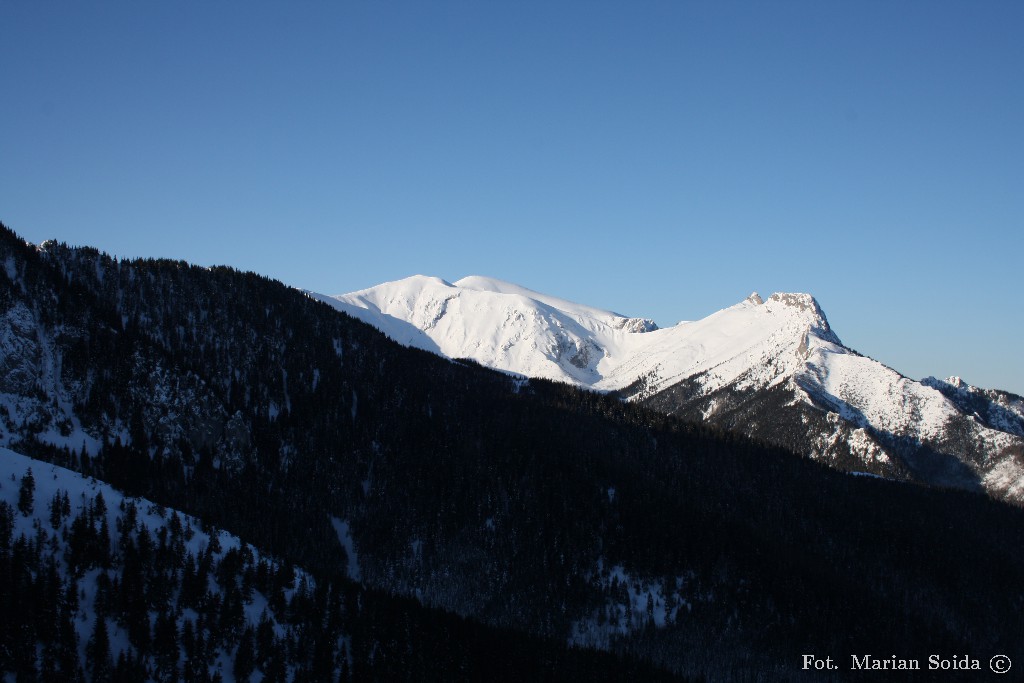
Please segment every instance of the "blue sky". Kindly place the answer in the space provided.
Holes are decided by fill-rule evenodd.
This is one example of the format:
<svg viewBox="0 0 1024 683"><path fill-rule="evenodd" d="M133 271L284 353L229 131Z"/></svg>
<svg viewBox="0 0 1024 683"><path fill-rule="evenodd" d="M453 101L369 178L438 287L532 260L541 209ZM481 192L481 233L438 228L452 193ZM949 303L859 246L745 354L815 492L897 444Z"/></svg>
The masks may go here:
<svg viewBox="0 0 1024 683"><path fill-rule="evenodd" d="M912 377L959 374L972 383L1024 392L1021 260L1024 233L1024 2L592 2L1 3L0 11L0 219L34 243L51 237L125 256L162 256L252 270L323 293L341 293L420 272L452 280L474 273L506 279L541 291L667 324L706 315L757 291L809 291L817 297L843 341Z"/></svg>

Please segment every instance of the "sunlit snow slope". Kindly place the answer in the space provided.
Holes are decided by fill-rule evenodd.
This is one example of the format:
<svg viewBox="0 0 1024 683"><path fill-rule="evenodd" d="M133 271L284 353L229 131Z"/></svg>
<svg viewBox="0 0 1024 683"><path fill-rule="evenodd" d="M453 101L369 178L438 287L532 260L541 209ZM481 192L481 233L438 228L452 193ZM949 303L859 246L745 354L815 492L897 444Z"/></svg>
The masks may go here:
<svg viewBox="0 0 1024 683"><path fill-rule="evenodd" d="M451 283L438 278L416 276L336 297L315 296L385 332L396 341L454 358L467 358L510 373L569 382L645 402L665 412L712 421L808 453L841 467L948 486L986 489L996 497L1024 500L1024 404L1020 397L931 380L919 383L842 345L817 302L810 294L776 293L764 301L755 293L742 302L702 319L660 329L651 321L573 303L492 278L473 276Z"/></svg>

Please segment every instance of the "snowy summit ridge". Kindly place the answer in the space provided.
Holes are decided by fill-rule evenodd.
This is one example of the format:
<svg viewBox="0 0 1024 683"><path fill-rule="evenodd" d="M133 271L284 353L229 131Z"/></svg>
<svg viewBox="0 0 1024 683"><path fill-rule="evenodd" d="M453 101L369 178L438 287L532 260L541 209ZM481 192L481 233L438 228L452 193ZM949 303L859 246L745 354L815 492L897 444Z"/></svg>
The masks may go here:
<svg viewBox="0 0 1024 683"><path fill-rule="evenodd" d="M564 381L604 391L622 390L643 377L664 377L648 390L714 365L734 377L741 370L729 371L728 364L733 360L776 351L789 340L807 346L808 333L828 343L839 344L816 300L807 293L776 293L765 302L755 293L736 305L698 321L660 328L651 319L627 316L561 299L493 278L470 276L452 283L420 275L335 297L319 297L344 311L375 326L399 342L455 358L469 358L495 368L522 375Z"/></svg>
<svg viewBox="0 0 1024 683"><path fill-rule="evenodd" d="M842 345L815 297L806 293L774 293L765 300L755 292L740 302L701 319L659 329L654 321L575 303L493 278L471 275L455 282L419 275L343 295L316 297L376 327L400 343L454 358L468 358L493 368L523 376L561 381L600 391L616 391L626 399L642 401L662 411L722 424L854 469L966 488L983 488L1000 498L1024 499L1024 468L1010 454L1024 443L1024 403L997 392L969 391L954 382L915 381ZM905 454L914 451L950 455L941 468ZM954 445L949 435L955 432L973 446Z"/></svg>

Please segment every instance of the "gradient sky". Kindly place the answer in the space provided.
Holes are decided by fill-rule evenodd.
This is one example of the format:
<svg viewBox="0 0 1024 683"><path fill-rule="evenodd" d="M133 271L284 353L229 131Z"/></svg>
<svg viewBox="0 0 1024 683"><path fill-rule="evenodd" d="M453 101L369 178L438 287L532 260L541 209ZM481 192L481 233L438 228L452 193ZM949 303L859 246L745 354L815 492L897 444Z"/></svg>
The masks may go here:
<svg viewBox="0 0 1024 683"><path fill-rule="evenodd" d="M342 293L421 272L454 280L469 274L490 275L586 304L654 318L663 325L704 316L757 290L813 292L844 342L912 377L960 375L969 382L1024 393L1022 266L1024 236L1024 3L1015 0L970 2L587 2L0 2L0 219L33 243L52 238L126 257L156 256L240 267L323 293Z"/></svg>

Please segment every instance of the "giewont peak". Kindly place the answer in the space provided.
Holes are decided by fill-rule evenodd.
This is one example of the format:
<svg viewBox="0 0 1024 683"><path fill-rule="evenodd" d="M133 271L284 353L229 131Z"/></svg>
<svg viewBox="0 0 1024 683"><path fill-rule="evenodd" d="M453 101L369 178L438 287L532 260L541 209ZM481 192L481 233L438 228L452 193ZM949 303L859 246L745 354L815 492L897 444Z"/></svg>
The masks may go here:
<svg viewBox="0 0 1024 683"><path fill-rule="evenodd" d="M792 311L809 314L819 321L824 328L828 329L828 324L824 313L816 300L812 295L805 293L782 293L778 292L771 295L765 304L769 310L774 308L783 307Z"/></svg>
<svg viewBox="0 0 1024 683"><path fill-rule="evenodd" d="M821 315L821 310L817 302L812 295L804 293L777 293L771 295L768 301L782 304L801 311L810 311Z"/></svg>
<svg viewBox="0 0 1024 683"><path fill-rule="evenodd" d="M777 312L787 311L791 314L795 313L799 316L806 319L810 326L818 336L833 342L840 343L832 331L825 315L819 304L812 295L805 293L774 293L763 305L768 312Z"/></svg>

